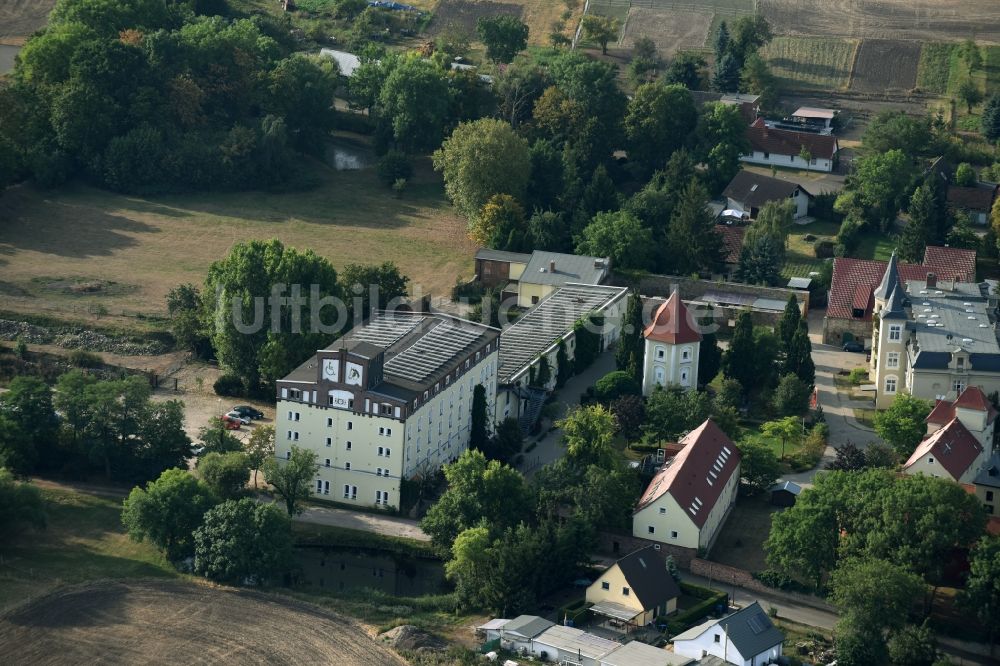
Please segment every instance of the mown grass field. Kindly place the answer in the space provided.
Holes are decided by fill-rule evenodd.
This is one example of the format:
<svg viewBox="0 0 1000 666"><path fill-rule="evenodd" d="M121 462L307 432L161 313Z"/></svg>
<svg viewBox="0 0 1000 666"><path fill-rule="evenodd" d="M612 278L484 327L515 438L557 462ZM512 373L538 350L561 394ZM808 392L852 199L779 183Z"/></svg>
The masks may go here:
<svg viewBox="0 0 1000 666"><path fill-rule="evenodd" d="M203 283L209 264L225 256L235 242L276 237L290 247L313 250L339 269L350 263L395 262L425 294L447 296L459 276L471 277L474 247L465 234L465 222L445 199L441 181L426 163L419 165L411 185L398 199L377 180L373 169L337 172L316 164L322 184L311 190L287 193L243 192L176 195L145 198L119 195L78 184L43 192L27 186L9 189L0 201L0 296L7 310L74 320L126 325L138 318L164 314L166 293L180 282ZM72 288L80 282L98 285L94 290Z"/></svg>
<svg viewBox="0 0 1000 666"><path fill-rule="evenodd" d="M872 259L885 261L889 260L897 244L895 238L886 234L873 233L869 233L862 236L857 249L853 256L863 259Z"/></svg>
<svg viewBox="0 0 1000 666"><path fill-rule="evenodd" d="M782 87L809 88L828 90L843 90L848 86L852 67L859 40L834 38L810 37L776 37L762 52Z"/></svg>
<svg viewBox="0 0 1000 666"><path fill-rule="evenodd" d="M127 536L120 520L121 500L63 490L43 489L48 521L46 530L26 533L17 539L12 546L4 544L2 548L3 557L0 563L0 611L36 595L43 594L60 584L70 584L99 579L176 578L180 575L159 552L149 544L132 542Z"/></svg>
<svg viewBox="0 0 1000 666"><path fill-rule="evenodd" d="M838 232L838 226L833 223L817 221L803 226L793 224L788 233L786 251L786 262L782 273L785 278L798 277L808 277L811 272L818 272L827 260L815 257L814 245L821 240L832 240ZM807 241L805 236L814 236L815 240Z"/></svg>

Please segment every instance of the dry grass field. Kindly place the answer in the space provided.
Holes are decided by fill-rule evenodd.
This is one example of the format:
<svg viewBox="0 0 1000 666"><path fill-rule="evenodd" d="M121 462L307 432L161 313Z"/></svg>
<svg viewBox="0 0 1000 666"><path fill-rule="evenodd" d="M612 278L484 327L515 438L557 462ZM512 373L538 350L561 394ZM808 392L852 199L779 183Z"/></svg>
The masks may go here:
<svg viewBox="0 0 1000 666"><path fill-rule="evenodd" d="M959 41L972 36L982 43L1000 43L1000 8L995 0L826 0L822 2L806 2L802 0L758 0L759 11L771 22L778 34L934 41Z"/></svg>
<svg viewBox="0 0 1000 666"><path fill-rule="evenodd" d="M820 90L841 90L847 88L858 44L857 40L830 38L777 37L761 51L782 87L814 88Z"/></svg>
<svg viewBox="0 0 1000 666"><path fill-rule="evenodd" d="M206 585L169 581L98 582L60 589L0 616L0 648L5 664L124 663L137 664L170 663L299 664L335 663L345 666L402 666L405 662L372 639L357 624L313 605L281 597L254 592L217 589Z"/></svg>
<svg viewBox="0 0 1000 666"><path fill-rule="evenodd" d="M23 44L27 37L45 25L49 13L55 4L55 0L1 0L0 5L0 44Z"/></svg>
<svg viewBox="0 0 1000 666"><path fill-rule="evenodd" d="M406 3L434 13L429 32L434 35L450 22L455 22L467 28L474 34L475 22L480 16L491 16L501 13L517 14L529 27L528 45L539 46L546 46L550 44L549 37L553 23L558 20L566 8L561 0L413 0ZM580 2L571 19L566 22L565 35L570 36L578 23L584 3Z"/></svg>
<svg viewBox="0 0 1000 666"><path fill-rule="evenodd" d="M446 296L458 276L471 276L474 248L465 235L465 222L445 200L439 177L422 167L399 200L377 181L373 170L336 172L324 169L322 186L308 191L278 194L263 192L214 193L143 198L118 195L84 186L70 186L54 191L40 191L24 186L7 190L0 199L0 299L3 309L84 321L100 316L104 322L126 324L137 315L165 314L164 296L171 287L184 282L202 283L209 265L226 254L232 245L241 240L277 238L291 247L314 250L340 268L349 263L395 262L427 294Z"/></svg>
<svg viewBox="0 0 1000 666"><path fill-rule="evenodd" d="M713 19L712 12L694 11L665 11L658 9L648 9L633 6L629 11L624 33L623 47L631 49L638 38L645 37L651 38L656 45L661 56L668 57L679 51L698 49L703 47Z"/></svg>
<svg viewBox="0 0 1000 666"><path fill-rule="evenodd" d="M919 42L909 41L864 39L858 49L851 75L850 90L868 93L877 93L889 90L910 90L916 86L921 47Z"/></svg>

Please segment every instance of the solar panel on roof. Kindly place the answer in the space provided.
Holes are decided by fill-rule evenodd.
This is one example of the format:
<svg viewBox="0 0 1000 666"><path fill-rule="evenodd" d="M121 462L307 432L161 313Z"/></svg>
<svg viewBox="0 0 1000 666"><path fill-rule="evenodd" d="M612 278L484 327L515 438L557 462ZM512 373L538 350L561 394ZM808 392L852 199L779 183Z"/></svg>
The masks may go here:
<svg viewBox="0 0 1000 666"><path fill-rule="evenodd" d="M767 629L769 623L766 616L763 612L758 612L750 617L747 622L748 625L755 635L758 635Z"/></svg>

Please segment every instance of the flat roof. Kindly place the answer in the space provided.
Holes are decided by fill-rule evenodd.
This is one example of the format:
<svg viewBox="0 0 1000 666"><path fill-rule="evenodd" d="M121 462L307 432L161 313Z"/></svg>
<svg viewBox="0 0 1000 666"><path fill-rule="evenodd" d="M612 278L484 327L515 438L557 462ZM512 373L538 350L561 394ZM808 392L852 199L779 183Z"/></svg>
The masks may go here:
<svg viewBox="0 0 1000 666"><path fill-rule="evenodd" d="M688 666L696 663L693 658L687 657L637 641L632 641L619 647L601 658L602 665L607 666Z"/></svg>
<svg viewBox="0 0 1000 666"><path fill-rule="evenodd" d="M937 288L928 288L924 280L907 280L906 290L910 303L910 313L906 326L915 333L918 362L923 354L940 355L926 357L922 366L915 363L915 367L936 367L940 363L926 364L931 361L939 361L956 351L963 351L973 355L972 366L976 369L976 357L983 361L983 355L994 356L1000 361L1000 350L990 313L989 302L984 292L987 288L982 284L938 280Z"/></svg>
<svg viewBox="0 0 1000 666"><path fill-rule="evenodd" d="M619 642L603 638L576 628L559 625L555 625L545 631L533 640L537 643L542 643L557 649L570 652L593 659L597 659L619 647Z"/></svg>
<svg viewBox="0 0 1000 666"><path fill-rule="evenodd" d="M599 615L625 621L630 621L644 611L635 609L610 601L600 601L591 606L590 611Z"/></svg>
<svg viewBox="0 0 1000 666"><path fill-rule="evenodd" d="M791 116L795 117L828 119L832 119L836 114L836 110L816 107L803 106L796 110Z"/></svg>
<svg viewBox="0 0 1000 666"><path fill-rule="evenodd" d="M610 304L627 295L628 288L597 285L569 284L551 293L515 322L503 330L500 335L499 364L498 378L501 384L510 384L537 357L548 350L572 330L575 323L589 313L606 309Z"/></svg>
<svg viewBox="0 0 1000 666"><path fill-rule="evenodd" d="M813 279L809 277L793 277L789 279L787 286L789 288L802 290L809 289Z"/></svg>

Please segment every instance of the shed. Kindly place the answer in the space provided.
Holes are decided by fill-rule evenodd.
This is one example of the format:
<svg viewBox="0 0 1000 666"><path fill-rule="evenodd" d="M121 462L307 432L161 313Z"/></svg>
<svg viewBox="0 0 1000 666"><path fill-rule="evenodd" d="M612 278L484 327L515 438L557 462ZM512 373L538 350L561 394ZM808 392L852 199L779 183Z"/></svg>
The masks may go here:
<svg viewBox="0 0 1000 666"><path fill-rule="evenodd" d="M784 507L790 507L794 505L798 496L801 492L801 486L791 481L780 481L769 488L771 495L771 501L772 505Z"/></svg>

